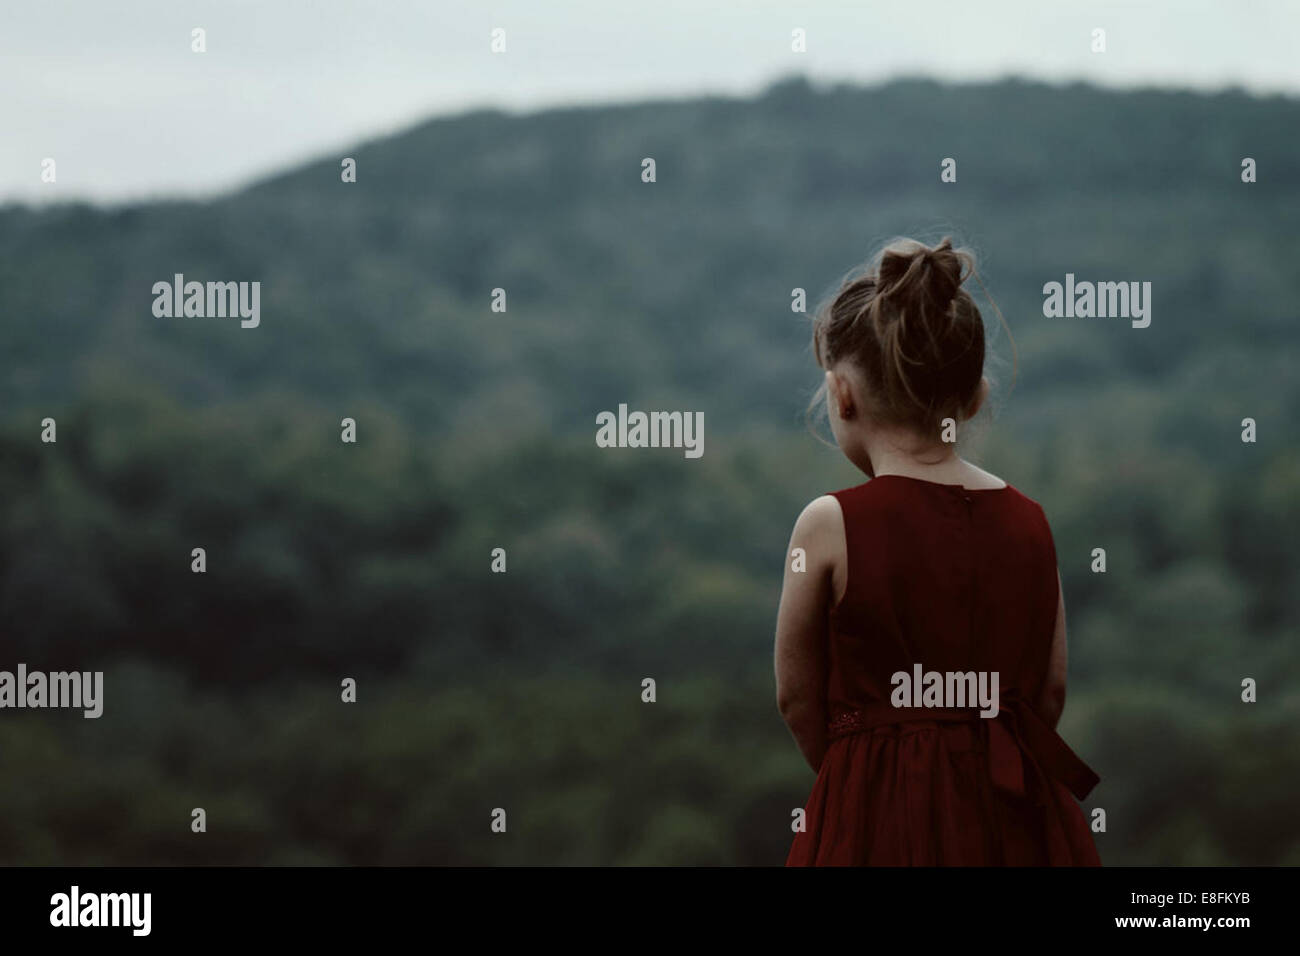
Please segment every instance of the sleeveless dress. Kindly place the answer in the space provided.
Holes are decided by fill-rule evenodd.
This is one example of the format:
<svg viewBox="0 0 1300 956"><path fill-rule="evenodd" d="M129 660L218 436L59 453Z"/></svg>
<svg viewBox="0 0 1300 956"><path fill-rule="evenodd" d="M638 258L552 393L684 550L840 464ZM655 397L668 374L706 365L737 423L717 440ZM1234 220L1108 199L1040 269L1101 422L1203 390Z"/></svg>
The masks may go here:
<svg viewBox="0 0 1300 956"><path fill-rule="evenodd" d="M834 494L843 512L847 549L847 590L830 615L828 630L828 747L805 809L805 831L796 834L786 865L1100 865L1100 860L1078 799L1083 800L1099 779L1033 709L1046 675L1058 604L1057 555L1042 507L1011 486L980 490L887 474ZM998 716L981 718L976 708L894 707L892 676L898 671L916 675L915 664L925 672L999 672Z"/></svg>

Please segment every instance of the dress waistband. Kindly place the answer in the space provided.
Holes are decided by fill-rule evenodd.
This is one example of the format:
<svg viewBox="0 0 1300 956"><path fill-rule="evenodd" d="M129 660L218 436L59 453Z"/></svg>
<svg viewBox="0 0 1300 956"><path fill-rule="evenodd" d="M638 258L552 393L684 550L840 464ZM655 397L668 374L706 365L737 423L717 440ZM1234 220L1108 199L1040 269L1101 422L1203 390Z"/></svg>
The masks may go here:
<svg viewBox="0 0 1300 956"><path fill-rule="evenodd" d="M863 708L839 714L828 724L828 735L832 740L870 731L878 727L925 721L986 723L988 727L988 750L991 778L996 787L1018 795L1026 795L1026 766L1037 775L1048 775L1065 785L1081 801L1100 782L1098 776L1037 713L1017 691L1006 691L999 695L999 711L996 717L982 718L978 709L895 707L886 702L874 702Z"/></svg>

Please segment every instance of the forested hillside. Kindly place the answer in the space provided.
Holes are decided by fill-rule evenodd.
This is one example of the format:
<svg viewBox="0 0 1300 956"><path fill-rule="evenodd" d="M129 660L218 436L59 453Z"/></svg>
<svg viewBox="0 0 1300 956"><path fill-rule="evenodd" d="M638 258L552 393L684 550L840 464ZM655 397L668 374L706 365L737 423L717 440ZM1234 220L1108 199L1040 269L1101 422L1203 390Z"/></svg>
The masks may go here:
<svg viewBox="0 0 1300 956"><path fill-rule="evenodd" d="M1053 526L1069 612L1073 680L1062 731L1104 780L1085 805L1106 808L1105 863L1300 863L1299 785L1300 383L1296 370L1300 104L1293 100L1005 83L956 87L921 81L825 90L790 80L751 100L714 99L433 120L392 138L361 144L213 202L0 209L0 533L0 665L107 671L105 716L8 711L0 721L0 863L781 863L811 778L774 711L770 654L783 547L805 501L860 477L808 430L803 411L819 379L791 290L806 289L811 308L882 241L900 233L969 244L1016 346L982 297L998 392L968 452L1044 505ZM596 414L619 406L704 412L706 453L595 447ZM1088 280L1152 282L1152 321L1043 317L1043 285L1069 274ZM261 281L260 325L229 318L155 316L151 288L178 273L198 281ZM509 837L488 831L493 807L510 809ZM190 808L208 810L209 833L190 833ZM357 704L339 702L342 678L358 679ZM642 678L658 680L658 704L640 703ZM1242 678L1258 680L1259 703L1240 702ZM357 183L340 182L342 158L357 159ZM192 548L207 549L207 573L191 573ZM508 551L507 574L488 571L496 547ZM357 420L357 443L340 442L342 418ZM1106 574L1090 571L1093 548L1107 550ZM57 443L40 441L44 418L57 420ZM1241 182L1244 157L1257 161L1258 182ZM957 182L940 182L945 157L957 161ZM1258 441L1242 443L1242 419L1257 422Z"/></svg>

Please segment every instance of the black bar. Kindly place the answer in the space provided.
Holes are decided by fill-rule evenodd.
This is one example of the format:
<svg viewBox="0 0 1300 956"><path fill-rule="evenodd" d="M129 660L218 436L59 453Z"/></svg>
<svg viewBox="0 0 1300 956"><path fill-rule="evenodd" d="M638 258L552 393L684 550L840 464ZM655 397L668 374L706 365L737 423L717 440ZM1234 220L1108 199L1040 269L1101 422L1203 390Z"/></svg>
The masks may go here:
<svg viewBox="0 0 1300 956"><path fill-rule="evenodd" d="M179 943L283 941L337 945L343 940L440 939L458 927L480 942L533 933L533 940L577 938L600 927L606 944L639 938L667 941L702 926L741 936L794 933L811 944L847 933L864 948L898 936L977 943L1002 938L1053 946L1096 937L1181 942L1200 936L1230 944L1256 932L1275 934L1288 930L1297 881L1294 868L1105 868L1084 870L980 869L840 869L836 870L560 868L14 868L0 869L0 912L6 940L73 938L80 945L151 939ZM70 897L76 885L83 913L98 913L103 894L149 893L149 934L136 936L130 917L143 929L143 910L120 910L119 926L52 926L58 893ZM1243 925L1188 926L1178 920L1246 920ZM1119 925L1120 920L1149 919L1154 926ZM106 920L124 898L110 898Z"/></svg>

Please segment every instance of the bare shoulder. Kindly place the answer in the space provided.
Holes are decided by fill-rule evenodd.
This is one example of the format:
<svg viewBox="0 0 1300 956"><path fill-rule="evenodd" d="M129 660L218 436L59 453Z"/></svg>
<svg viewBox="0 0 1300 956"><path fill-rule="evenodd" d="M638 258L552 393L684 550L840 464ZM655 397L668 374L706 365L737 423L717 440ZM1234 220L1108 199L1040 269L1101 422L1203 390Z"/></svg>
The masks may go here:
<svg viewBox="0 0 1300 956"><path fill-rule="evenodd" d="M969 476L963 483L968 487L986 489L999 489L1007 486L1008 482L996 475L968 462L963 462Z"/></svg>
<svg viewBox="0 0 1300 956"><path fill-rule="evenodd" d="M833 495L827 494L812 500L802 511L796 521L795 528L796 533L819 539L843 538L843 515L839 500Z"/></svg>
<svg viewBox="0 0 1300 956"><path fill-rule="evenodd" d="M832 495L823 495L811 501L802 511L796 521L791 539L792 547L803 549L811 565L825 569L833 568L840 563L846 547L843 513L838 499Z"/></svg>

